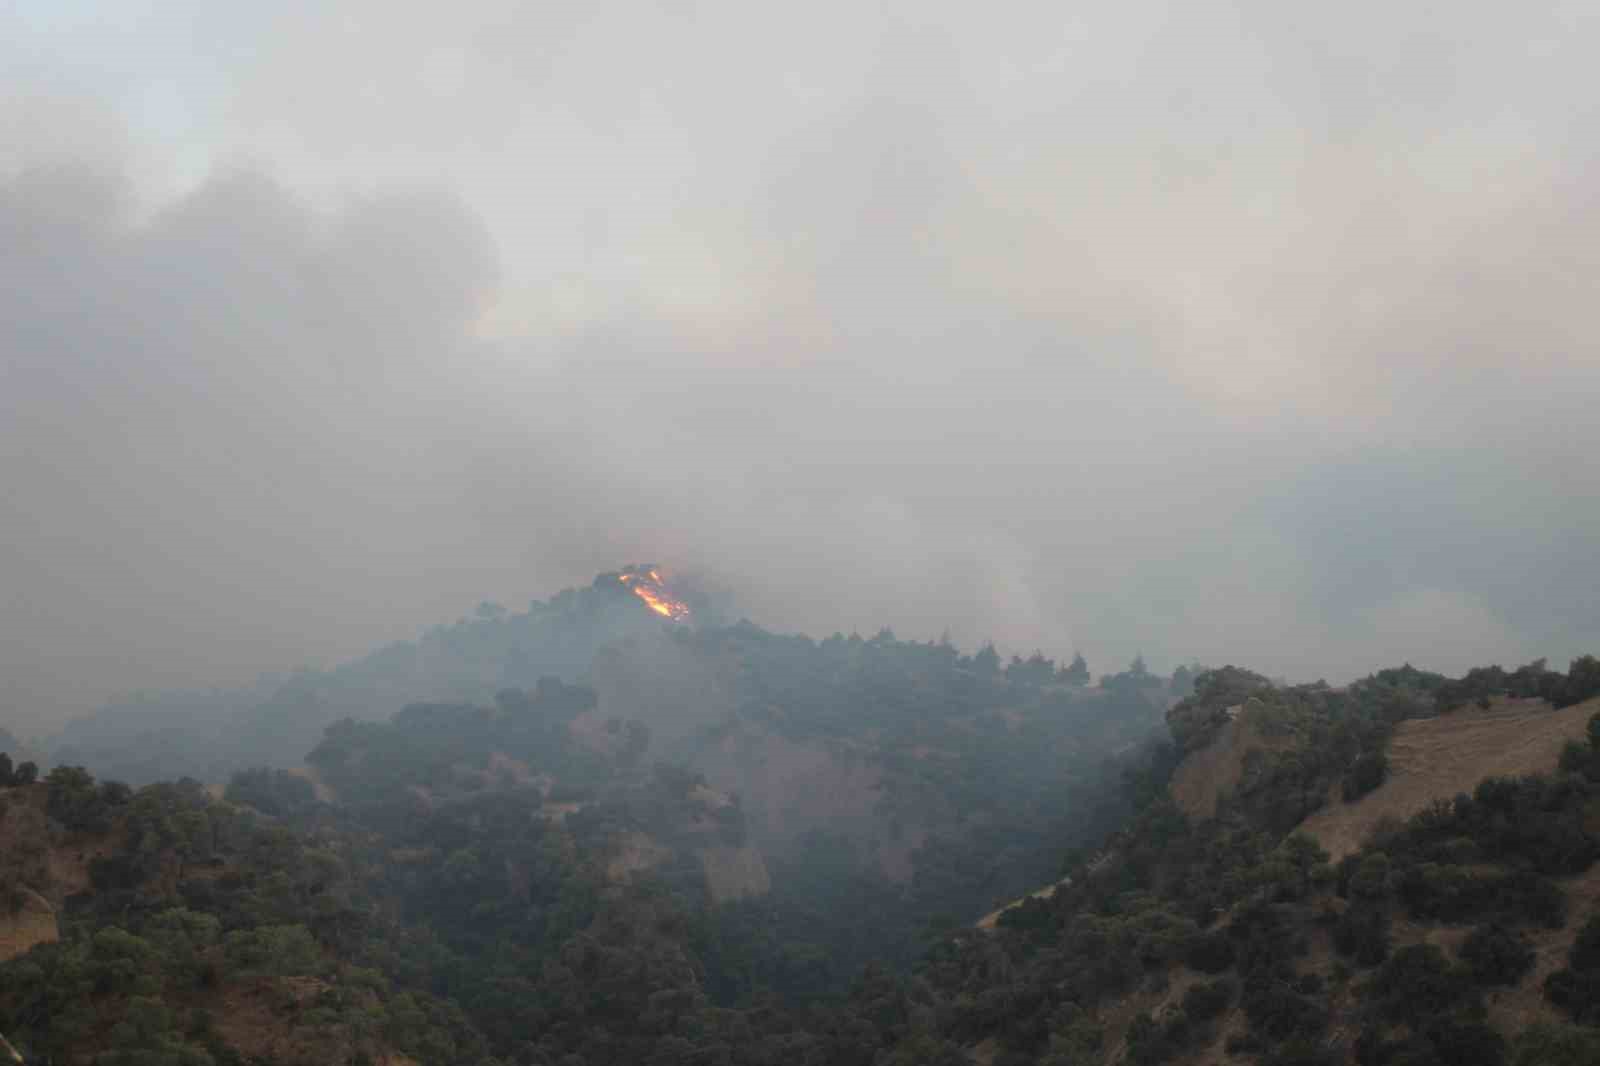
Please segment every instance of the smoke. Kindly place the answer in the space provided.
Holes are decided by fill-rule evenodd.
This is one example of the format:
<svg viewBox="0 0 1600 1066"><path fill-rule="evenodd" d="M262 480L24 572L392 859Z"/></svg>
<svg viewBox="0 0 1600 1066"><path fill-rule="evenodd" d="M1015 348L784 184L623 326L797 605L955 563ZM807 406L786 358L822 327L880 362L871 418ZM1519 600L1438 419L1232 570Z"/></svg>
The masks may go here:
<svg viewBox="0 0 1600 1066"><path fill-rule="evenodd" d="M127 689L240 680L260 670L329 663L491 599L515 605L636 560L711 576L757 620L783 629L877 631L1087 656L1098 671L1131 659L1237 661L1280 675L1342 677L1404 659L1439 668L1591 650L1600 642L1587 468L1597 444L1595 127L1570 102L1588 96L1594 30L1570 7L1456 7L1446 19L1355 4L1315 14L1244 2L1215 13L1147 2L1066 16L1057 8L810 8L780 16L713 4L508 7L474 0L442 14L357 4L262 13L216 4L111 32L69 14L12 13L0 169L0 572L0 716L37 727ZM212 46L202 63L178 45L197 26Z"/></svg>

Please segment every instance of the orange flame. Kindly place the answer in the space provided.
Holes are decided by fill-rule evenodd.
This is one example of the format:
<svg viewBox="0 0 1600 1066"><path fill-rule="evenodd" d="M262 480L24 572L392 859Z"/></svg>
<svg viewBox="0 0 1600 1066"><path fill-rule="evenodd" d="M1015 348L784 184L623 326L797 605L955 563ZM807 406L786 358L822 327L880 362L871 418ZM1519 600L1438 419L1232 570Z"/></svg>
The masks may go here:
<svg viewBox="0 0 1600 1066"><path fill-rule="evenodd" d="M672 621L686 621L691 613L686 604L670 596L658 571L654 568L646 569L630 568L619 574L619 580L657 614Z"/></svg>

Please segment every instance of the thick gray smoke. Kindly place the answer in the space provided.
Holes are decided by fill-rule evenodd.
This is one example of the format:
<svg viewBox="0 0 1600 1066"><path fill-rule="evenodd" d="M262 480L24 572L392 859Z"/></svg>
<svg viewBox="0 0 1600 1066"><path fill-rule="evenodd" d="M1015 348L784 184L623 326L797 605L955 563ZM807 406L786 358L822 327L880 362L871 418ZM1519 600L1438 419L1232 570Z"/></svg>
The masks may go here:
<svg viewBox="0 0 1600 1066"><path fill-rule="evenodd" d="M391 5L171 5L146 21L30 0L0 19L0 365L0 719L32 730L126 689L235 680L302 663L326 664L493 598L514 606L636 559L716 576L756 620L780 628L877 630L1087 656L1096 668L1196 659L1334 679L1405 659L1443 669L1600 648L1592 458L1600 451L1595 123L1573 103L1591 98L1598 31L1580 5L1457 5L1442 14L1364 3L1323 10L1266 3L984 7L972 5L508 5L482 0L408 12Z"/></svg>

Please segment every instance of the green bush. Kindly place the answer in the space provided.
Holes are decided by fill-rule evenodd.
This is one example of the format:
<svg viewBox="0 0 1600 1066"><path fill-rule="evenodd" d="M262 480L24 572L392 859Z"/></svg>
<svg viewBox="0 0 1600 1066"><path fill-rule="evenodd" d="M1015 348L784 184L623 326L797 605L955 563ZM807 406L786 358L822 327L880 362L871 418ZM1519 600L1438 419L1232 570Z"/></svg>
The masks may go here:
<svg viewBox="0 0 1600 1066"><path fill-rule="evenodd" d="M261 813L280 818L291 817L308 812L318 806L313 785L305 778L281 769L270 769L263 767L244 770L236 773L228 783L224 796L228 802L252 807Z"/></svg>
<svg viewBox="0 0 1600 1066"><path fill-rule="evenodd" d="M1342 954L1353 959L1359 966L1368 967L1382 964L1389 955L1389 917L1382 908L1353 902L1337 919L1332 933L1336 949Z"/></svg>
<svg viewBox="0 0 1600 1066"><path fill-rule="evenodd" d="M1525 936L1497 923L1474 928L1462 946L1460 956L1479 984L1513 985L1517 983L1533 966L1536 952Z"/></svg>
<svg viewBox="0 0 1600 1066"><path fill-rule="evenodd" d="M1235 965L1236 949L1233 941L1225 931L1217 930L1196 935L1190 941L1185 952L1184 961L1191 968L1207 974L1216 974L1224 971Z"/></svg>
<svg viewBox="0 0 1600 1066"><path fill-rule="evenodd" d="M1569 954L1567 966L1549 975L1544 986L1545 996L1554 1004L1571 1015L1574 1021L1584 1024L1600 1024L1600 914L1590 918L1581 929Z"/></svg>
<svg viewBox="0 0 1600 1066"><path fill-rule="evenodd" d="M1186 991L1182 1001L1182 1009L1185 1015L1198 1022L1204 1022L1215 1018L1224 1012L1232 1002L1234 991L1232 982L1224 980L1205 982L1197 982Z"/></svg>
<svg viewBox="0 0 1600 1066"><path fill-rule="evenodd" d="M1437 946L1429 944L1409 945L1396 951L1378 972L1369 989L1369 994L1380 1016L1388 1020L1413 1025L1423 1024L1436 1015L1447 1012L1474 999L1476 995L1469 972L1464 968L1451 963Z"/></svg>
<svg viewBox="0 0 1600 1066"><path fill-rule="evenodd" d="M229 933L223 941L223 953L230 967L240 975L263 976L287 976L310 975L321 972L326 966L321 950L309 932L301 925L266 926Z"/></svg>
<svg viewBox="0 0 1600 1066"><path fill-rule="evenodd" d="M1517 1038L1512 1050L1511 1066L1593 1066L1600 1061L1600 1029L1561 1024L1536 1024L1524 1030Z"/></svg>
<svg viewBox="0 0 1600 1066"><path fill-rule="evenodd" d="M1389 767L1386 755L1381 750L1361 753L1344 776L1342 782L1342 796L1345 802L1353 802L1380 786L1387 777Z"/></svg>

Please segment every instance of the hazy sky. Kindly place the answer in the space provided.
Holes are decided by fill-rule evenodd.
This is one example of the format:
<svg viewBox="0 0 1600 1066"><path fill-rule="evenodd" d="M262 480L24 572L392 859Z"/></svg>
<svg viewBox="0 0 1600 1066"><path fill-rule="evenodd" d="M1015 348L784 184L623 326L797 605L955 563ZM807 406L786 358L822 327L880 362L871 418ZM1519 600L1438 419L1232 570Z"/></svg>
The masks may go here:
<svg viewBox="0 0 1600 1066"><path fill-rule="evenodd" d="M1600 348L1600 11L1591 3L826 3L285 3L20 1L0 12L0 716L30 727L127 689L229 681L304 663L324 665L493 599L514 607L635 559L715 575L761 623L822 633L857 628L1086 654L1098 670L1142 652L1160 667L1190 658L1334 680L1406 659L1443 669L1600 650Z"/></svg>

